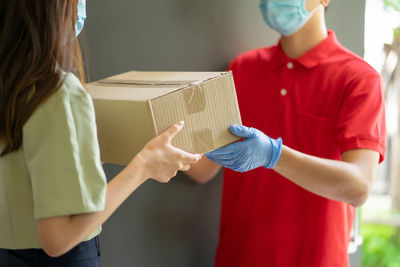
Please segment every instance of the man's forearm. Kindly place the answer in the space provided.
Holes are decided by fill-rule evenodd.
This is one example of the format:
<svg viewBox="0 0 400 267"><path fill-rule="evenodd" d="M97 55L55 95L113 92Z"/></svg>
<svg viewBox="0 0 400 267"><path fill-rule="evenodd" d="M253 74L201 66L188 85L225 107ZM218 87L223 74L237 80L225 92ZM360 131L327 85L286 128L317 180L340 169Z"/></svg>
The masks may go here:
<svg viewBox="0 0 400 267"><path fill-rule="evenodd" d="M307 190L315 194L334 200L346 202L354 206L359 206L363 204L367 198L371 189L377 163L378 163L379 154L371 150L356 150L350 151L345 157L348 161L342 161L325 159L312 156L296 151L283 145L281 156L274 170L294 183Z"/></svg>
<svg viewBox="0 0 400 267"><path fill-rule="evenodd" d="M192 165L190 169L189 170L184 172L185 174L191 178L199 183L205 183L212 179L219 172L221 168L222 167L218 165L210 160L204 155L203 155L201 160L196 164Z"/></svg>

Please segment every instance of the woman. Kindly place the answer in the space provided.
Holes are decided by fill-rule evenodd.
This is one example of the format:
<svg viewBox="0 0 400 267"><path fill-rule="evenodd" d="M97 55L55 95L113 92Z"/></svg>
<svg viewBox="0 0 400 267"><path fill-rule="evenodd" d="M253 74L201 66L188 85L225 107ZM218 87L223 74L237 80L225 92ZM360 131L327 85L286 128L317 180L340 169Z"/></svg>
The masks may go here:
<svg viewBox="0 0 400 267"><path fill-rule="evenodd" d="M134 190L151 177L160 182L167 182L180 170L187 170L200 159L200 155L187 153L172 146L170 141L183 128L183 122L177 123L156 138L152 139L112 181L107 184L100 160L93 105L91 99L84 89L81 56L76 37L83 25L85 3L77 0L14 0L0 2L0 196L0 266L99 266L98 235L104 222Z"/></svg>

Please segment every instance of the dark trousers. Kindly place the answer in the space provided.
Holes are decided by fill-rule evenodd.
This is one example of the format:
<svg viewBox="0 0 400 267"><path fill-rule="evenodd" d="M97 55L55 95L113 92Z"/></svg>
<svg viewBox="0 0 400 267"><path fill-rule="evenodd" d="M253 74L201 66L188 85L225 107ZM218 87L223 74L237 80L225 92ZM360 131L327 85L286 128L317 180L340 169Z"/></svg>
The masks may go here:
<svg viewBox="0 0 400 267"><path fill-rule="evenodd" d="M49 257L42 249L28 249L16 250L0 249L0 267L100 267L100 249L98 237L96 237L88 241L82 242L65 254L56 258Z"/></svg>

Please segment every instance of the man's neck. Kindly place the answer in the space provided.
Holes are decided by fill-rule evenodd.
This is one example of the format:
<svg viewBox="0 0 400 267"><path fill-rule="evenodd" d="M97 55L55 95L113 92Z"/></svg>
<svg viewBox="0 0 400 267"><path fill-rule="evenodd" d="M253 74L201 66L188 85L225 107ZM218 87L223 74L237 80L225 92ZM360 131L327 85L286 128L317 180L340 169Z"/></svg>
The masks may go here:
<svg viewBox="0 0 400 267"><path fill-rule="evenodd" d="M282 36L281 41L281 46L284 52L289 58L294 59L299 57L307 52L322 41L327 37L327 30L325 20L324 8L322 6L316 10L311 19L297 32L289 36Z"/></svg>

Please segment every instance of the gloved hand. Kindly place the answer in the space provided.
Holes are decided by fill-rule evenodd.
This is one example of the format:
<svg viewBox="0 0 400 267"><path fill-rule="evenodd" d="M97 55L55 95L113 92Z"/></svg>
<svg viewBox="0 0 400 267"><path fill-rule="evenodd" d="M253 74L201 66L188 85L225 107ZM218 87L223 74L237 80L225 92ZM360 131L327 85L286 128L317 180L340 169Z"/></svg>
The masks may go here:
<svg viewBox="0 0 400 267"><path fill-rule="evenodd" d="M244 172L263 166L267 168L273 168L279 160L282 148L282 142L281 138L276 139L276 140L269 137L257 129L239 125L233 125L229 128L234 135L246 138L242 141L236 142L221 148L217 149L206 154L207 157L218 164L239 172Z"/></svg>

